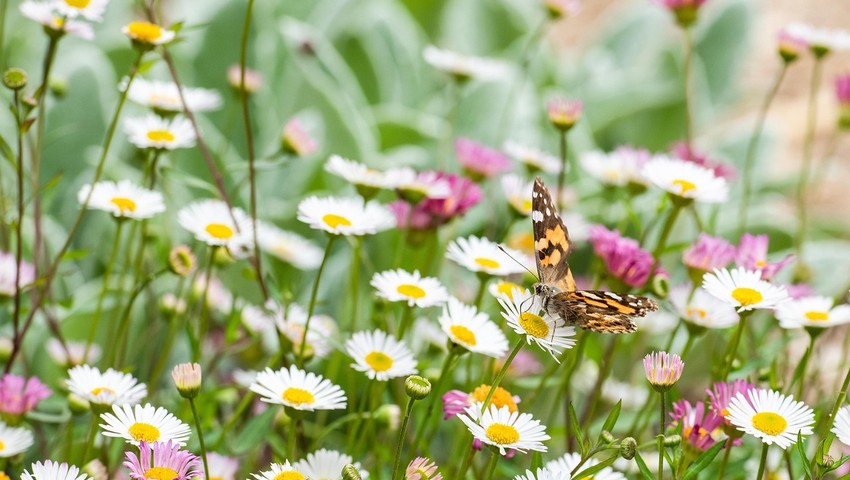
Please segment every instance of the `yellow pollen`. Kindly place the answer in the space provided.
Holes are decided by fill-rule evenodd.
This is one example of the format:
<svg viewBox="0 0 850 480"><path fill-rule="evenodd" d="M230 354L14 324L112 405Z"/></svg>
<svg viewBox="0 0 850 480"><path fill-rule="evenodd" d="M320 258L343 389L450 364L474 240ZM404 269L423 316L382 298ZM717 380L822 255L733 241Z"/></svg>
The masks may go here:
<svg viewBox="0 0 850 480"><path fill-rule="evenodd" d="M755 262L755 267L758 269L762 269L766 267L767 265L767 261L765 260L759 260Z"/></svg>
<svg viewBox="0 0 850 480"><path fill-rule="evenodd" d="M684 195L690 191L696 189L696 185L689 181L682 179L677 179L672 181L672 184L678 186L680 189L680 195Z"/></svg>
<svg viewBox="0 0 850 480"><path fill-rule="evenodd" d="M205 227L205 231L213 237L217 239L228 239L232 237L234 233L232 228L226 225L222 224L214 223L210 223Z"/></svg>
<svg viewBox="0 0 850 480"><path fill-rule="evenodd" d="M531 200L525 200L521 202L522 211L527 212L531 211L532 207L532 203Z"/></svg>
<svg viewBox="0 0 850 480"><path fill-rule="evenodd" d="M109 201L113 204L120 210L122 214L126 212L133 213L136 209L136 203L132 199L124 197L114 197Z"/></svg>
<svg viewBox="0 0 850 480"><path fill-rule="evenodd" d="M53 20L54 28L56 29L62 29L65 23L65 19L60 17L54 17Z"/></svg>
<svg viewBox="0 0 850 480"><path fill-rule="evenodd" d="M425 290L415 285L409 284L403 284L396 287L397 293L409 298L418 299L422 298L426 296Z"/></svg>
<svg viewBox="0 0 850 480"><path fill-rule="evenodd" d="M157 142L173 142L175 139L175 135L170 132L166 130L151 130L146 133L147 138L152 141Z"/></svg>
<svg viewBox="0 0 850 480"><path fill-rule="evenodd" d="M224 480L224 478L220 476L211 475L210 478L210 480Z"/></svg>
<svg viewBox="0 0 850 480"><path fill-rule="evenodd" d="M0 480L11 480L9 476L4 472L0 471Z"/></svg>
<svg viewBox="0 0 850 480"><path fill-rule="evenodd" d="M382 352L374 351L365 356L365 362L374 370L378 372L383 372L392 368L393 364L393 359L389 356Z"/></svg>
<svg viewBox="0 0 850 480"><path fill-rule="evenodd" d="M829 321L829 313L825 311L809 311L804 314L806 318L811 321Z"/></svg>
<svg viewBox="0 0 850 480"><path fill-rule="evenodd" d="M107 387L98 387L96 388L91 390L90 392L93 396L97 396L104 392L107 393L113 394L117 393L113 390Z"/></svg>
<svg viewBox="0 0 850 480"><path fill-rule="evenodd" d="M486 435L490 440L500 445L504 445L517 442L520 438L518 431L512 426L498 423L494 423L487 428Z"/></svg>
<svg viewBox="0 0 850 480"><path fill-rule="evenodd" d="M513 299L512 295L513 289L521 289L521 286L512 282L501 281L497 285L497 291L501 294L505 295L512 300Z"/></svg>
<svg viewBox="0 0 850 480"><path fill-rule="evenodd" d="M727 408L725 406L721 411L721 416L725 418L726 417L729 415L729 412Z"/></svg>
<svg viewBox="0 0 850 480"><path fill-rule="evenodd" d="M289 403L297 405L307 404L311 404L315 402L315 397L309 391L302 389L293 387L289 387L283 392L282 397L283 400Z"/></svg>
<svg viewBox="0 0 850 480"><path fill-rule="evenodd" d="M337 215L333 214L325 214L322 219L326 224L332 228L336 228L339 226L345 226L347 227L352 226L352 222L348 219L342 216Z"/></svg>
<svg viewBox="0 0 850 480"><path fill-rule="evenodd" d="M65 0L65 2L68 6L79 9L83 9L87 7L90 3L90 0Z"/></svg>
<svg viewBox="0 0 850 480"><path fill-rule="evenodd" d="M152 42L158 40L162 35L162 29L160 26L147 22L131 22L127 27L130 36L135 39L146 42Z"/></svg>
<svg viewBox="0 0 850 480"><path fill-rule="evenodd" d="M459 325L454 325L450 327L452 335L461 342L468 346L475 346L477 342L475 334L469 329L463 326Z"/></svg>
<svg viewBox="0 0 850 480"><path fill-rule="evenodd" d="M173 480L178 477L178 473L174 470L170 468L166 467L153 467L147 470L146 470L144 475L146 479L151 480Z"/></svg>
<svg viewBox="0 0 850 480"><path fill-rule="evenodd" d="M787 425L787 421L782 416L772 412L760 412L753 416L751 420L754 428L769 435L778 435L786 429Z"/></svg>
<svg viewBox="0 0 850 480"><path fill-rule="evenodd" d="M731 294L733 298L739 302L743 306L749 306L761 302L763 298L762 294L758 291L754 289L746 287L738 287L733 290Z"/></svg>
<svg viewBox="0 0 850 480"><path fill-rule="evenodd" d="M145 423L138 422L140 423L135 423L129 427L128 432L136 441L144 441L148 443L152 443L157 441L161 435L160 431L155 426ZM167 480L173 480L174 477L171 477Z"/></svg>
<svg viewBox="0 0 850 480"><path fill-rule="evenodd" d="M517 412L517 405L512 395L505 389L501 387L497 387L491 399L490 404L500 408L507 406L510 412ZM472 398L479 402L483 402L486 398L492 386L484 384L477 387L471 394Z"/></svg>
<svg viewBox="0 0 850 480"><path fill-rule="evenodd" d="M528 312L523 312L519 318L519 324L527 334L537 338L545 338L549 337L551 332L547 323L543 319L543 318L535 314Z"/></svg>
<svg viewBox="0 0 850 480"><path fill-rule="evenodd" d="M272 480L303 480L306 478L302 474L296 471L292 470L290 471L285 471L278 474Z"/></svg>
<svg viewBox="0 0 850 480"><path fill-rule="evenodd" d="M700 318L700 319L704 319L707 315L707 311L705 309L690 307L687 308L687 313L688 317L692 317L696 316Z"/></svg>
<svg viewBox="0 0 850 480"><path fill-rule="evenodd" d="M478 257L473 260L481 267L487 269L494 269L499 267L499 262L488 258Z"/></svg>
<svg viewBox="0 0 850 480"><path fill-rule="evenodd" d="M5 446L4 442L0 441L0 451L5 450Z"/></svg>

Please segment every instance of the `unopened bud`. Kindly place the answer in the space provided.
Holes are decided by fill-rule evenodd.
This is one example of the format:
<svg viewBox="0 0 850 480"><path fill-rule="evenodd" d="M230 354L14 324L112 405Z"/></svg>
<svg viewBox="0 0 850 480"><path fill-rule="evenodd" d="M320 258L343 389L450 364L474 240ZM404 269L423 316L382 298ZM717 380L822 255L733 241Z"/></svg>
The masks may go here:
<svg viewBox="0 0 850 480"><path fill-rule="evenodd" d="M634 458L637 446L636 440L632 437L626 437L620 442L619 453L621 457L627 460L630 460Z"/></svg>
<svg viewBox="0 0 850 480"><path fill-rule="evenodd" d="M583 109L583 105L581 101L577 100L561 98L557 98L549 102L547 106L548 116L551 124L559 130L566 132L571 129L580 118Z"/></svg>
<svg viewBox="0 0 850 480"><path fill-rule="evenodd" d="M185 277L191 274L195 269L197 265L197 259L189 247L185 245L178 245L171 250L169 254L168 261L169 267L171 271L180 276Z"/></svg>
<svg viewBox="0 0 850 480"><path fill-rule="evenodd" d="M200 390L202 381L202 372L199 363L183 363L175 366L172 371L172 377L180 395L185 398L193 398L197 396Z"/></svg>
<svg viewBox="0 0 850 480"><path fill-rule="evenodd" d="M67 93L68 89L68 83L66 79L62 77L51 77L48 86L51 92L57 97L62 97Z"/></svg>
<svg viewBox="0 0 850 480"><path fill-rule="evenodd" d="M676 447L681 444L682 439L680 435L671 435L669 436L665 436L663 442L665 447L672 448Z"/></svg>
<svg viewBox="0 0 850 480"><path fill-rule="evenodd" d="M665 274L656 273L653 277L651 287L653 294L662 299L666 298L669 294L670 290L670 284L669 277Z"/></svg>
<svg viewBox="0 0 850 480"><path fill-rule="evenodd" d="M420 400L428 396L431 391L431 383L426 379L418 375L411 375L405 379L405 392L411 399Z"/></svg>
<svg viewBox="0 0 850 480"><path fill-rule="evenodd" d="M818 465L827 469L832 469L830 468L834 465L835 461L833 457L827 454L825 454L819 459L818 464Z"/></svg>
<svg viewBox="0 0 850 480"><path fill-rule="evenodd" d="M386 426L389 430L394 431L398 429L400 425L401 409L397 404L384 404L378 408L375 414L376 419L381 425Z"/></svg>
<svg viewBox="0 0 850 480"><path fill-rule="evenodd" d="M3 85L12 90L19 90L23 88L27 85L28 77L26 71L20 68L14 68L14 67L6 70L3 75Z"/></svg>
<svg viewBox="0 0 850 480"><path fill-rule="evenodd" d="M609 431L605 430L604 429L601 433L600 438L607 443L613 443L615 440L614 436Z"/></svg>
<svg viewBox="0 0 850 480"><path fill-rule="evenodd" d="M361 480L362 478L358 470L353 465L349 464L344 466L341 472L341 476L343 480Z"/></svg>

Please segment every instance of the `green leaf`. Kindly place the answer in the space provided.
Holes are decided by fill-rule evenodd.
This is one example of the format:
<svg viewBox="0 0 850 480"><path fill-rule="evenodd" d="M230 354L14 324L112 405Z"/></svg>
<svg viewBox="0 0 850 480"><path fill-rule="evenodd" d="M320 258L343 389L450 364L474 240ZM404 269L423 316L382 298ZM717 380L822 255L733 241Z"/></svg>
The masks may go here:
<svg viewBox="0 0 850 480"><path fill-rule="evenodd" d="M718 442L709 449L703 452L689 467L682 478L682 480L691 480L696 479L699 473L703 470L708 467L726 443L727 442Z"/></svg>
<svg viewBox="0 0 850 480"><path fill-rule="evenodd" d="M268 438L272 425L272 420L278 409L270 408L260 415L255 417L248 421L244 428L237 436L232 445L234 455L246 453L252 449Z"/></svg>
<svg viewBox="0 0 850 480"><path fill-rule="evenodd" d="M619 455L615 455L597 464L580 471L571 477L577 479L592 478L594 474L598 473L605 468L611 466L619 457Z"/></svg>
<svg viewBox="0 0 850 480"><path fill-rule="evenodd" d="M645 480L655 480L655 477L649 469L645 462L642 458L639 452L636 449L634 459L644 479Z"/></svg>
<svg viewBox="0 0 850 480"><path fill-rule="evenodd" d="M604 423L602 427L602 431L607 431L610 433L616 424L621 410L622 404L622 400L617 402L617 403L609 414ZM601 433L600 435L600 442L601 440Z"/></svg>
<svg viewBox="0 0 850 480"><path fill-rule="evenodd" d="M571 424L570 431L566 432L568 436L573 432L580 448L580 452L583 456L586 453L587 447L584 442L583 433L582 435L580 423L578 421L574 406L571 401L569 404L570 426Z"/></svg>
<svg viewBox="0 0 850 480"><path fill-rule="evenodd" d="M530 467L530 471L536 472L538 468L542 468L543 466L542 454L538 451L534 451L532 455Z"/></svg>
<svg viewBox="0 0 850 480"><path fill-rule="evenodd" d="M804 441L801 432L798 432L797 439L796 447L798 454L801 458L803 467L806 474L806 478L813 478L812 472L809 464L809 460L806 453L805 448Z"/></svg>

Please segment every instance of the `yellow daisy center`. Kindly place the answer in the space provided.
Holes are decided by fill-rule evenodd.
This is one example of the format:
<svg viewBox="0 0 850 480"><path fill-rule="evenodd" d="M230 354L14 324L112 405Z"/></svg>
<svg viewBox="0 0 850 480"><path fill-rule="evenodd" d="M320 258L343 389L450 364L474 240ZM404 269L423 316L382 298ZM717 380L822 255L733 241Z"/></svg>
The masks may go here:
<svg viewBox="0 0 850 480"><path fill-rule="evenodd" d="M469 346L475 346L477 342L475 334L469 329L463 326L459 325L452 325L450 328L452 335L459 341Z"/></svg>
<svg viewBox="0 0 850 480"><path fill-rule="evenodd" d="M781 415L771 412L760 412L755 415L751 419L753 427L766 434L775 436L783 432L787 426L787 422Z"/></svg>
<svg viewBox="0 0 850 480"><path fill-rule="evenodd" d="M79 9L83 9L87 7L89 5L90 1L91 0L65 0L65 2L68 6Z"/></svg>
<svg viewBox="0 0 850 480"><path fill-rule="evenodd" d="M302 474L293 470L285 471L277 474L272 480L303 480L306 478Z"/></svg>
<svg viewBox="0 0 850 480"><path fill-rule="evenodd" d="M339 226L345 226L347 227L352 226L352 222L348 219L342 216L337 215L333 214L327 214L322 217L322 219L325 223L332 228L336 228Z"/></svg>
<svg viewBox="0 0 850 480"><path fill-rule="evenodd" d="M488 427L485 433L488 439L498 444L503 445L514 443L520 439L519 432L512 426L498 423L494 423Z"/></svg>
<svg viewBox="0 0 850 480"><path fill-rule="evenodd" d="M699 317L700 319L704 319L707 315L707 311L704 309L692 307L688 307L687 310L687 316L692 318L695 317Z"/></svg>
<svg viewBox="0 0 850 480"><path fill-rule="evenodd" d="M550 330L548 324L543 319L543 318L535 314L528 312L523 312L519 317L519 324L527 334L537 338L547 338L550 334Z"/></svg>
<svg viewBox="0 0 850 480"><path fill-rule="evenodd" d="M733 289L731 296L743 306L749 306L761 302L763 298L762 294L758 291L754 289L746 287L740 287Z"/></svg>
<svg viewBox="0 0 850 480"><path fill-rule="evenodd" d="M152 42L158 40L162 35L162 29L160 26L147 22L131 22L128 26L128 31L131 37L138 40L146 42Z"/></svg>
<svg viewBox="0 0 850 480"><path fill-rule="evenodd" d="M684 195L691 191L696 189L696 185L689 181L682 179L676 179L672 181L672 184L679 187L680 191L680 195Z"/></svg>
<svg viewBox="0 0 850 480"><path fill-rule="evenodd" d="M224 477L213 475L211 475L210 478L210 480L224 480Z"/></svg>
<svg viewBox="0 0 850 480"><path fill-rule="evenodd" d="M499 267L499 262L495 260L483 257L478 257L473 260L481 267L487 269L494 269Z"/></svg>
<svg viewBox="0 0 850 480"><path fill-rule="evenodd" d="M532 201L530 200L523 200L521 203L521 210L525 212L531 211L532 207Z"/></svg>
<svg viewBox="0 0 850 480"><path fill-rule="evenodd" d="M132 199L125 197L114 197L109 201L113 204L123 213L128 212L134 212L136 209L136 203Z"/></svg>
<svg viewBox="0 0 850 480"><path fill-rule="evenodd" d="M165 130L151 130L146 133L147 138L152 141L157 142L173 142L176 136L169 131Z"/></svg>
<svg viewBox="0 0 850 480"><path fill-rule="evenodd" d="M60 17L54 17L53 20L53 24L55 29L60 29L64 26L65 22L65 19Z"/></svg>
<svg viewBox="0 0 850 480"><path fill-rule="evenodd" d="M508 298L513 299L512 295L513 289L521 289L521 286L512 282L501 281L497 285L497 291L501 294L506 295Z"/></svg>
<svg viewBox="0 0 850 480"><path fill-rule="evenodd" d="M174 470L170 468L166 467L153 467L147 470L146 470L144 475L146 479L151 480L172 480L178 477L178 473Z"/></svg>
<svg viewBox="0 0 850 480"><path fill-rule="evenodd" d="M157 441L161 435L159 429L152 425L147 423L138 422L131 425L128 429L128 433L137 441L143 441L150 443ZM173 480L174 477L169 477L169 480Z"/></svg>
<svg viewBox="0 0 850 480"><path fill-rule="evenodd" d="M4 472L0 472L0 480L11 480L9 476Z"/></svg>
<svg viewBox="0 0 850 480"><path fill-rule="evenodd" d="M5 446L4 442L0 441L0 451L5 450Z"/></svg>
<svg viewBox="0 0 850 480"><path fill-rule="evenodd" d="M315 398L312 393L304 389L292 387L289 387L283 392L282 397L283 400L289 403L297 405L307 404L311 404L315 402Z"/></svg>
<svg viewBox="0 0 850 480"><path fill-rule="evenodd" d="M767 265L767 261L765 260L759 260L755 262L755 267L759 269L762 269L766 267Z"/></svg>
<svg viewBox="0 0 850 480"><path fill-rule="evenodd" d="M502 387L497 387L491 399L490 404L500 408L507 406L510 412L516 412L518 407L511 393ZM478 387L470 394L476 401L481 402L485 400L492 386L484 384Z"/></svg>
<svg viewBox="0 0 850 480"><path fill-rule="evenodd" d="M809 311L804 314L806 318L811 321L829 321L829 312L823 311Z"/></svg>
<svg viewBox="0 0 850 480"><path fill-rule="evenodd" d="M382 352L374 351L366 355L364 360L375 372L383 372L392 368L393 364L393 359L389 356Z"/></svg>
<svg viewBox="0 0 850 480"><path fill-rule="evenodd" d="M416 285L408 284L403 284L396 287L397 292L402 295L409 298L418 299L422 298L426 296L425 290Z"/></svg>
<svg viewBox="0 0 850 480"><path fill-rule="evenodd" d="M210 223L205 227L205 231L213 237L217 239L228 239L232 237L234 233L233 229L226 225L217 223Z"/></svg>
<svg viewBox="0 0 850 480"><path fill-rule="evenodd" d="M94 396L98 396L102 393L106 393L115 394L116 392L110 388L106 387L98 387L93 389L89 392Z"/></svg>

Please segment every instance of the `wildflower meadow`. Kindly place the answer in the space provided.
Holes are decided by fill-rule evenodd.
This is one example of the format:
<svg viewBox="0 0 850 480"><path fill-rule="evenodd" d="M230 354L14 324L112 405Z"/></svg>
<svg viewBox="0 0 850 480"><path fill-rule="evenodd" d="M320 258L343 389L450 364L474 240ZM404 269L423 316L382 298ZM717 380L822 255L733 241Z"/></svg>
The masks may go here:
<svg viewBox="0 0 850 480"><path fill-rule="evenodd" d="M811 1L810 17L782 10L792 3L745 0L396 0L234 1L0 0L0 321L0 480L415 480L850 479L850 220L845 189L850 173L850 12L842 2Z"/></svg>

